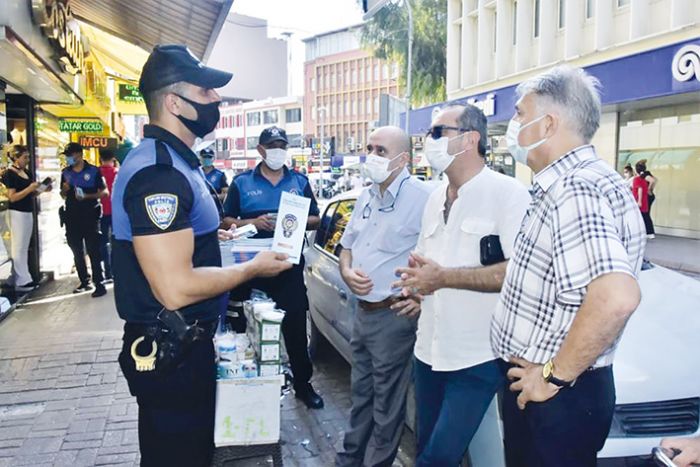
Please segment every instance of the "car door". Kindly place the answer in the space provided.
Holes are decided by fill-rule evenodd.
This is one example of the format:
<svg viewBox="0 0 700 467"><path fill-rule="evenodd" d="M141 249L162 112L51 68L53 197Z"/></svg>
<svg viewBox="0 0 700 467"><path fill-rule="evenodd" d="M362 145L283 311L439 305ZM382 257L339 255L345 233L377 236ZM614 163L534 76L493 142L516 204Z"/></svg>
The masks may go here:
<svg viewBox="0 0 700 467"><path fill-rule="evenodd" d="M338 257L340 250L340 240L350 219L356 199L345 199L328 206L322 218L321 226L315 236L313 244L309 249L305 274L307 278L308 295L314 318L318 315L331 326L345 341L349 342L351 334L352 317L356 303L350 291L341 278L338 266ZM323 328L322 322L316 324Z"/></svg>

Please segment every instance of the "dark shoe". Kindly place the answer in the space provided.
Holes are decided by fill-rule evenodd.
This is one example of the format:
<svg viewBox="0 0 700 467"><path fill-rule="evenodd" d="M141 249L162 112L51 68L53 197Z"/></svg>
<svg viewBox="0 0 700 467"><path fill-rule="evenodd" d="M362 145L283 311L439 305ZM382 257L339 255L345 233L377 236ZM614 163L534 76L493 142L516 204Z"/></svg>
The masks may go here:
<svg viewBox="0 0 700 467"><path fill-rule="evenodd" d="M31 282L26 284L22 285L15 286L15 290L19 292L29 292L34 290L38 285L34 282Z"/></svg>
<svg viewBox="0 0 700 467"><path fill-rule="evenodd" d="M114 281L112 277L109 277L107 278L101 283L106 284L112 284Z"/></svg>
<svg viewBox="0 0 700 467"><path fill-rule="evenodd" d="M97 286L96 287L94 291L91 295L91 297L96 298L103 296L107 294L107 289L101 284Z"/></svg>
<svg viewBox="0 0 700 467"><path fill-rule="evenodd" d="M302 389L295 389L295 397L301 400L308 408L313 409L320 409L324 407L324 402L321 396L317 394L310 383Z"/></svg>
<svg viewBox="0 0 700 467"><path fill-rule="evenodd" d="M81 283L77 288L73 290L74 295L75 294L82 293L90 291L92 289L89 283Z"/></svg>

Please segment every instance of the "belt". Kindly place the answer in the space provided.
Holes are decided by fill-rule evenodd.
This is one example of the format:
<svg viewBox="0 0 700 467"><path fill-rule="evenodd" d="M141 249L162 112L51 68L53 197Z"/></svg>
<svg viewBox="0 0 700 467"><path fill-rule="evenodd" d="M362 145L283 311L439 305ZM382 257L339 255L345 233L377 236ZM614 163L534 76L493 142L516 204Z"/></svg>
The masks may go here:
<svg viewBox="0 0 700 467"><path fill-rule="evenodd" d="M389 308L393 305L401 300L401 298L395 297L389 297L379 302L370 302L362 300L358 300L358 304L360 308L364 311L376 311L381 309L385 309Z"/></svg>
<svg viewBox="0 0 700 467"><path fill-rule="evenodd" d="M163 328L158 324L142 324L130 323L126 322L124 326L125 332L131 334L131 333L156 338L161 333ZM217 318L206 322L196 321L190 324L198 328L198 335L213 337L218 327L219 321Z"/></svg>

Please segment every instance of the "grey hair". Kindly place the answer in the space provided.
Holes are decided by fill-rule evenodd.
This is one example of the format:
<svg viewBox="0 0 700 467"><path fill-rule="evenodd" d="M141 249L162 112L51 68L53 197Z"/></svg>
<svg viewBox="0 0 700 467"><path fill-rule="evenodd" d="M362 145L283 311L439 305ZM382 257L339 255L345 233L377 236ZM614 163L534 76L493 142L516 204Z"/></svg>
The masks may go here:
<svg viewBox="0 0 700 467"><path fill-rule="evenodd" d="M540 108L547 105L554 105L564 116L571 129L577 132L586 143L590 142L600 125L601 112L600 83L598 79L587 73L582 69L564 65L555 67L544 73L521 83L516 89L516 93L519 99L528 94L535 94L538 98L536 105Z"/></svg>
<svg viewBox="0 0 700 467"><path fill-rule="evenodd" d="M162 106L165 96L170 93L183 94L184 90L184 82L177 82L152 91L143 96L149 117L150 120L155 120L161 117Z"/></svg>
<svg viewBox="0 0 700 467"><path fill-rule="evenodd" d="M487 138L487 127L488 123L485 115L482 110L471 104L464 104L460 105L450 106L462 109L462 111L457 120L460 127L463 128L478 132L480 137L478 144L478 153L482 156L486 156Z"/></svg>

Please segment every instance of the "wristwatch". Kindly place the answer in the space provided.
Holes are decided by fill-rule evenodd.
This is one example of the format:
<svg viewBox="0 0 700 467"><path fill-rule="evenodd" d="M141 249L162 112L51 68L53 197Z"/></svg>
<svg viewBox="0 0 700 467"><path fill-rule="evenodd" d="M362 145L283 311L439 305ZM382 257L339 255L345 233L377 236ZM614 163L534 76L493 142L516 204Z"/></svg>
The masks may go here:
<svg viewBox="0 0 700 467"><path fill-rule="evenodd" d="M561 388L566 387L571 387L575 384L576 380L570 381L566 381L559 379L554 376L554 366L553 359L549 359L545 364L542 370L542 374L543 378L546 382L551 383Z"/></svg>

